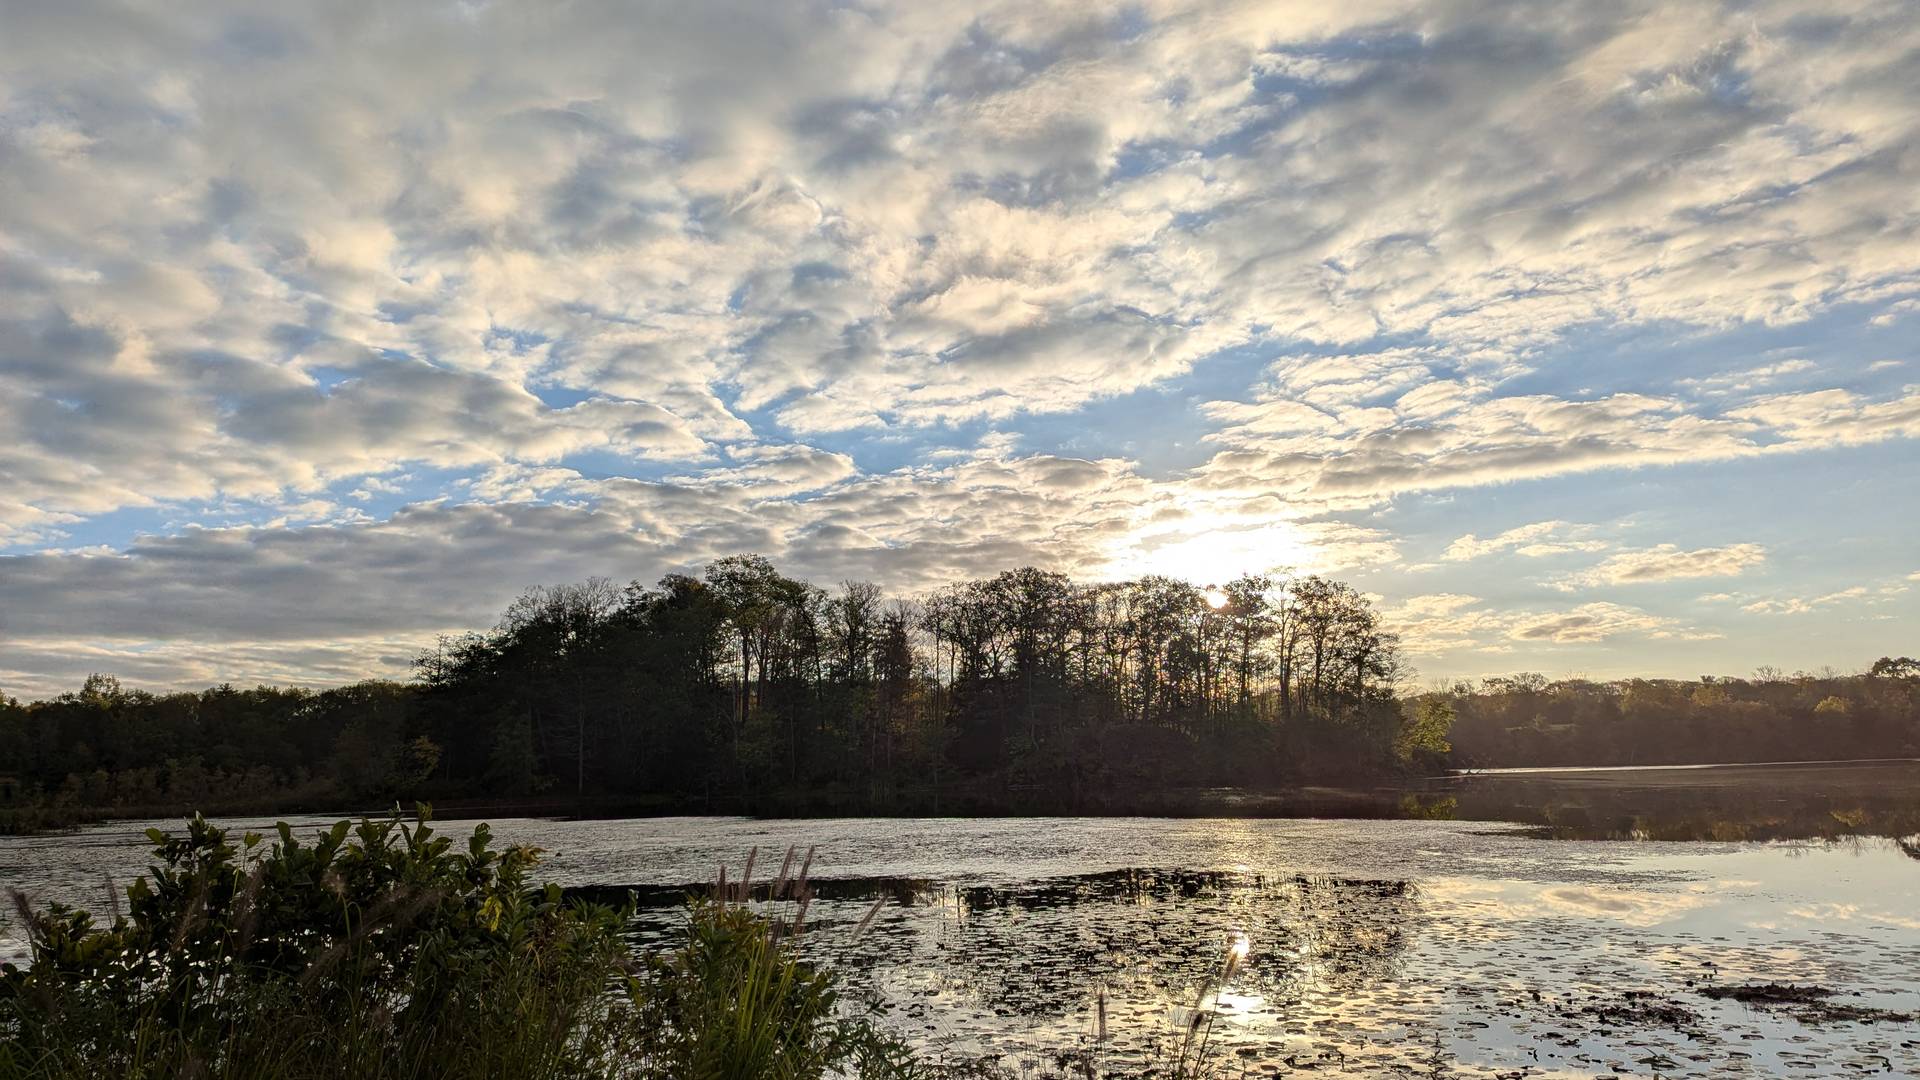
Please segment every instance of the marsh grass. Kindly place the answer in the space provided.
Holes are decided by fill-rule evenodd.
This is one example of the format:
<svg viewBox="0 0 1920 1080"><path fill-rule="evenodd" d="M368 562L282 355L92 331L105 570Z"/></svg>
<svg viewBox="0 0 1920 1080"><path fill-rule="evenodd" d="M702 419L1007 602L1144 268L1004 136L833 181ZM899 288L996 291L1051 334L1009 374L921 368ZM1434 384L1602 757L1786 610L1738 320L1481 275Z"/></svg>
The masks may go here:
<svg viewBox="0 0 1920 1080"><path fill-rule="evenodd" d="M829 968L796 956L797 939L806 932L813 894L807 882L815 852L810 848L794 873L797 849L789 848L762 902L752 880L759 853L751 850L739 878L730 880L726 866L719 869L708 896L690 902L686 945L674 951L649 956L636 982L638 998L647 1002L651 1021L641 1039L640 1054L664 1075L699 1080L796 1080L821 1076L916 1077L932 1075L899 1040L887 1034L841 996L838 981ZM853 931L856 937L866 931L882 906L877 901Z"/></svg>

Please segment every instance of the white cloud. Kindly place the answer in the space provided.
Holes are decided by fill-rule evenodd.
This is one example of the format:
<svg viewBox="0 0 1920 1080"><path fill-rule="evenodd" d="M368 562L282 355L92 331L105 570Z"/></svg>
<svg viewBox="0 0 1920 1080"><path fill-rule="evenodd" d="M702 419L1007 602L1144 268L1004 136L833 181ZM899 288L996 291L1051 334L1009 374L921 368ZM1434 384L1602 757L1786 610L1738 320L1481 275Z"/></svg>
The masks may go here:
<svg viewBox="0 0 1920 1080"><path fill-rule="evenodd" d="M327 11L161 13L133 19L110 4L75 3L10 27L0 97L9 197L0 219L17 271L0 288L8 335L48 355L93 341L92 371L17 368L6 374L18 410L43 414L62 401L149 433L142 464L101 430L66 438L17 414L14 470L38 509L87 513L155 498L242 495L416 463L544 462L589 449L636 457L698 455L703 440L763 438L739 414L759 410L796 433L929 424L1061 410L1173 377L1231 345L1283 339L1343 346L1386 332L1431 338L1430 348L1291 360L1275 369L1295 412L1227 419L1246 434L1326 421L1362 437L1380 421L1346 414L1373 397L1410 423L1499 408L1483 378L1532 368L1562 331L1597 321L1782 322L1916 287L1919 210L1903 153L1920 127L1909 86L1917 31L1899 4L1845 4L1815 31L1794 4L1761 4L1728 21L1713 4L1537 7L1526 20L1491 19L1483 9L1391 2L1309 12L1182 0L1120 19L1061 4L877 5L821 18L801 7L741 16L720 4L662 19L590 3L551 13L531 32L504 8L407 9L371 27ZM1913 434L1912 403L1829 399L1752 418L1863 438ZM335 386L302 381L315 347L362 352L357 378ZM1575 443L1564 458L1599 465L1672 459ZM1728 429L1665 407L1669 441ZM1440 480L1527 471L1494 455L1483 468L1443 461ZM585 403L553 410L522 396L537 384L588 394ZM1356 459L1323 480L1347 491L1378 472ZM1533 401L1521 411L1613 412L1612 404ZM1745 373L1751 384L1803 369L1792 359Z"/></svg>
<svg viewBox="0 0 1920 1080"><path fill-rule="evenodd" d="M1840 390L1759 398L1740 410L1715 417L1680 399L1625 393L1579 401L1541 395L1481 398L1436 420L1414 422L1389 409L1326 405L1333 420L1314 430L1302 425L1299 404L1283 398L1209 405L1209 412L1228 424L1209 438L1227 446L1198 470L1197 485L1220 492L1268 493L1294 503L1339 509L1372 505L1399 493L1479 486L1605 470L1731 460L1882 441L1920 433L1920 387L1900 397L1870 402Z"/></svg>
<svg viewBox="0 0 1920 1080"><path fill-rule="evenodd" d="M1408 652L1419 657L1464 651L1497 652L1520 646L1589 645L1618 640L1634 643L1668 640L1704 640L1719 636L1716 632L1691 625L1685 621L1610 602L1596 602L1545 610L1511 606L1495 607L1480 598L1462 594L1426 594L1383 608L1383 616L1401 632Z"/></svg>
<svg viewBox="0 0 1920 1080"><path fill-rule="evenodd" d="M1845 445L1879 441L1890 438L1920 436L1920 387L1914 387L1904 397L1870 402L1851 392L1838 389L1777 396L1736 411L1729 415L1761 422L1792 442Z"/></svg>
<svg viewBox="0 0 1920 1080"><path fill-rule="evenodd" d="M1748 392L1791 376L1817 371L1819 366L1807 359L1791 359L1740 371L1730 371L1699 378L1681 380L1681 384L1708 394L1723 394Z"/></svg>
<svg viewBox="0 0 1920 1080"><path fill-rule="evenodd" d="M1920 437L1920 387L1889 388L1802 346L1667 380L1580 350L1581 336L1621 328L1689 340L1724 330L1851 318L1880 351L1920 298L1919 25L1901 0L1845 0L1811 20L1799 2L1560 4L1515 9L1383 0L1328 6L1173 0L1115 13L1070 3L870 4L849 7L572 4L529 21L509 5L400 6L371 21L343 8L126 7L76 0L11 17L0 59L0 546L61 544L113 510L161 507L168 535L112 534L114 554L9 556L0 590L32 598L33 641L167 639L191 623L101 588L180 597L210 636L352 634L355 624L290 600L429 562L469 530L503 578L647 575L731 549L761 547L804 570L912 583L1028 560L1099 575L1135 565L1394 567L1406 538L1371 520L1397 497L1612 470L1727 461ZM1189 473L1107 430L1092 446L976 444L981 429L1170 386L1197 372L1194 394L1166 393L1212 455ZM367 613L368 641L491 616L496 580L478 573ZM1448 560L1600 550L1581 527L1542 522L1448 547ZM189 595L245 582L287 629L228 625ZM1685 630L1589 610L1606 637ZM383 522L342 505L406 494L416 503ZM1593 571L1610 584L1659 571L1609 560ZM323 566L246 578L292 551ZM1584 632L1538 611L1541 642ZM1222 383L1242 363L1267 363L1258 386ZM252 520L253 530L182 532L192 522ZM1476 639L1503 648L1520 624L1500 623Z"/></svg>
<svg viewBox="0 0 1920 1080"><path fill-rule="evenodd" d="M759 496L792 495L824 488L855 475L858 471L851 456L802 445L784 446L750 445L731 448L729 454L739 464L726 468L710 469L700 474L674 478L676 482L688 484L718 484L740 488Z"/></svg>
<svg viewBox="0 0 1920 1080"><path fill-rule="evenodd" d="M1656 640L1676 638L1694 640L1717 636L1714 632L1694 630L1679 621L1615 603L1597 602L1579 605L1567 611L1524 616L1514 621L1508 628L1508 636L1516 640L1551 642L1557 644L1597 642L1624 635Z"/></svg>
<svg viewBox="0 0 1920 1080"><path fill-rule="evenodd" d="M1558 554L1604 550L1608 545L1603 541L1577 538L1591 531L1592 527L1555 520L1522 525L1483 540L1472 534L1459 537L1448 546L1442 556L1445 561L1467 561L1498 552L1510 550L1527 557L1544 557Z"/></svg>
<svg viewBox="0 0 1920 1080"><path fill-rule="evenodd" d="M1555 586L1569 590L1581 587L1646 583L1693 578L1737 576L1764 564L1767 550L1759 544L1742 543L1725 546L1684 550L1672 544L1662 544L1651 548L1619 552L1591 568L1558 579Z"/></svg>
<svg viewBox="0 0 1920 1080"><path fill-rule="evenodd" d="M1755 614L1782 615L1804 615L1825 607L1850 604L1873 605L1885 604L1907 593L1911 588L1900 581L1885 581L1875 584L1850 586L1829 592L1806 596L1778 596L1753 599L1741 605L1741 610ZM1920 580L1920 575L1911 576L1906 580Z"/></svg>
<svg viewBox="0 0 1920 1080"><path fill-rule="evenodd" d="M1757 614L1806 614L1822 606L1862 598L1867 594L1863 587L1852 587L1816 597L1757 600L1743 605L1741 610Z"/></svg>

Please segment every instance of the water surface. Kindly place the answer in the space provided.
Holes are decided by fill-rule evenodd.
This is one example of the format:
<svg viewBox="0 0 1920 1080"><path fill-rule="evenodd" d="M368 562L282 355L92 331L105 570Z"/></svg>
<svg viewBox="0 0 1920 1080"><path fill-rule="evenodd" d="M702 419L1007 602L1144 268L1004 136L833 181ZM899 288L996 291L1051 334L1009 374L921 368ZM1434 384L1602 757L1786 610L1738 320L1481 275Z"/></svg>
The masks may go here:
<svg viewBox="0 0 1920 1080"><path fill-rule="evenodd" d="M1811 804L1779 813L1779 782L1748 798L1775 833L1809 821L1805 839L1696 841L1566 840L1533 824L1441 820L1077 819L774 820L679 818L612 821L494 820L499 838L548 848L548 875L585 893L634 894L646 905L634 934L643 944L672 938L684 893L759 849L757 879L770 879L787 847L817 845L807 947L845 970L855 994L933 1056L1003 1055L1011 1063L1051 1067L1063 1052L1083 1056L1100 1075L1138 1075L1172 1060L1198 990L1217 974L1232 943L1244 939L1247 955L1210 1006L1209 1057L1229 1075L1738 1076L1920 1075L1920 1024L1752 1008L1704 994L1713 987L1764 982L1814 983L1835 990L1832 1002L1860 1009L1920 1013L1920 847L1883 836L1845 835L1858 795L1812 780ZM55 837L0 839L0 879L46 898L100 906L107 877L124 882L144 865L144 823L120 823ZM1552 812L1583 804L1590 834L1619 834L1620 819L1575 788ZM1740 805L1738 794L1706 785L1678 789L1688 813ZM1920 795L1880 772L1864 787L1885 814ZM1630 811L1628 835L1659 835L1675 826L1647 809ZM851 932L877 896L885 902L864 937Z"/></svg>

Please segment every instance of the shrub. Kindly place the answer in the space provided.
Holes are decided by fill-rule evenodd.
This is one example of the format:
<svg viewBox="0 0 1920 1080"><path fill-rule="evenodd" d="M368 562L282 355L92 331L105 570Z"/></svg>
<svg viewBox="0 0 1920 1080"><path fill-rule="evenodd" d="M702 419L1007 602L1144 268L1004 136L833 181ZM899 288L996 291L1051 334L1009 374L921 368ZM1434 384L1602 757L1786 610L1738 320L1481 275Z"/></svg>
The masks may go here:
<svg viewBox="0 0 1920 1080"><path fill-rule="evenodd" d="M915 1069L905 1051L863 1022L840 1016L830 975L797 962L765 921L719 903L695 904L685 947L636 964L622 940L626 913L526 885L539 852L522 846L496 851L483 824L462 849L434 833L424 819L343 822L303 845L283 822L273 844L249 833L234 845L225 831L196 816L179 838L152 831L158 862L126 891L128 907L103 924L93 914L56 905L39 912L14 895L34 956L26 969L0 965L0 1077L400 1078L672 1077L676 1080L814 1079L828 1074L899 1077Z"/></svg>
<svg viewBox="0 0 1920 1080"><path fill-rule="evenodd" d="M397 818L338 825L302 845L283 822L273 845L250 833L236 847L223 830L196 816L181 838L150 831L159 863L127 890L128 910L102 926L92 914L56 905L41 913L15 897L33 952L30 967L0 969L0 1076L595 1076L627 1005L604 993L624 962L617 913L606 907L566 902L556 887L529 891L524 880L538 853L525 847L494 851L484 824L460 851L423 821L411 826Z"/></svg>

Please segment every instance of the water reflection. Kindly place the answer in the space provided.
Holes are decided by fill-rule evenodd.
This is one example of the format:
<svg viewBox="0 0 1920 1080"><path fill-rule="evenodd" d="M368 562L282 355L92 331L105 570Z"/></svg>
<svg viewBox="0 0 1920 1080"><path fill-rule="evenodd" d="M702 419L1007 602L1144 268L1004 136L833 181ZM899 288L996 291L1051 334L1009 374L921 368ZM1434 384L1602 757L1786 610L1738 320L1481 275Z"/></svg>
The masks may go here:
<svg viewBox="0 0 1920 1080"><path fill-rule="evenodd" d="M1196 794L1196 804L1206 812L1234 818L1318 818L1509 822L1535 826L1544 838L1590 840L1646 840L1723 842L1842 838L1852 836L1901 837L1920 834L1920 761L1895 761L1711 766L1676 770L1659 767L1554 771L1524 770L1460 774L1375 789L1311 788L1278 794L1219 791Z"/></svg>
<svg viewBox="0 0 1920 1080"><path fill-rule="evenodd" d="M934 1056L1004 1055L1045 1075L1065 1052L1105 1076L1143 1075L1176 1055L1184 1016L1242 934L1248 950L1218 992L1209 1052L1227 1077L1313 1070L1320 1076L1649 1075L1659 1061L1662 1076L1920 1074L1920 1025L1884 1019L1814 1022L1758 1002L1704 997L1711 986L1819 983L1847 1008L1920 1013L1920 836L1870 838L1867 829L1897 829L1920 797L1909 768L1755 774L1686 773L1686 791L1663 778L1472 777L1427 791L1375 793L1377 820L1182 819L768 820L721 818L610 821L494 820L495 835L551 851L542 875L616 902L633 882L644 906L635 946L654 948L679 930L684 894L748 852L820 845L805 946L849 972L853 1000L870 999L887 1022ZM97 905L103 879L129 880L149 862L141 823L120 823L66 837L0 838L0 884L21 884L43 899ZM1822 839L1767 843L1563 843L1545 836L1792 835ZM878 896L887 900L866 935L851 932ZM1528 820L1534 828L1445 820L1478 816Z"/></svg>
<svg viewBox="0 0 1920 1080"><path fill-rule="evenodd" d="M1426 924L1418 885L1401 880L1138 868L1043 879L1015 885L960 885L892 878L820 881L810 915L820 931L806 943L848 973L855 994L869 997L935 1050L949 1055L1099 1051L1108 1071L1164 1062L1202 988L1221 1052L1285 1043L1285 1021L1312 1001L1357 1000L1383 981L1398 981L1400 961ZM635 891L645 905L635 937L647 948L671 937L686 889ZM889 900L885 914L858 940L840 932L877 896ZM1226 982L1216 985L1224 957L1232 957ZM1102 1011L1109 1037L1098 1039ZM763 890L755 903L773 903Z"/></svg>
<svg viewBox="0 0 1920 1080"><path fill-rule="evenodd" d="M1232 869L1129 868L988 883L885 876L819 881L806 948L848 973L850 990L929 1054L951 1060L989 1055L1036 1075L1167 1076L1201 1002L1207 1013L1206 1051L1219 1075L1573 1075L1824 1075L1873 1070L1919 1074L1920 926L1899 912L1920 898L1906 846L1879 839L1796 845L1581 845L1505 840L1498 868L1516 876L1428 872L1415 879L1268 872L1244 822L1221 822L1194 832L1236 860ZM1721 989L1771 982L1827 985L1838 1008L1823 1013L1766 1008ZM673 933L683 889L649 889L638 935L651 947ZM1633 850L1630 874L1612 870L1579 881L1561 853L1613 858ZM866 936L849 933L877 896L888 901Z"/></svg>
<svg viewBox="0 0 1920 1080"><path fill-rule="evenodd" d="M1910 837L1920 833L1920 762L1893 761L1877 763L1739 766L1679 771L1633 770L1550 773L1486 773L1437 782L1427 791L1402 797L1403 816L1517 822L1535 825L1554 838L1732 842L1795 839L1837 839L1855 836Z"/></svg>
<svg viewBox="0 0 1920 1080"><path fill-rule="evenodd" d="M1656 854L1639 884L1573 884L1467 876L1432 876L1422 881L1313 874L1137 869L1051 876L1017 884L946 884L926 877L818 881L816 934L803 946L847 973L852 992L929 1052L952 1060L992 1054L1051 1075L1153 1076L1177 1059L1201 992L1212 1067L1255 1075L1311 1070L1322 1076L1591 1074L1659 1068L1666 1076L1855 1070L1878 1064L1920 1071L1920 1027L1901 1016L1920 1006L1917 926L1859 900L1869 896L1912 897L1912 882L1889 891L1903 858L1884 840L1854 847L1875 869L1846 904L1794 905L1775 892L1784 849L1729 847L1706 880L1667 880ZM1717 988L1794 981L1833 985L1855 1023L1752 1008ZM637 935L650 948L673 934L679 890L650 890ZM847 932L876 896L890 901L866 937ZM1831 877L1841 846L1795 848ZM1229 979L1213 983L1230 954Z"/></svg>

